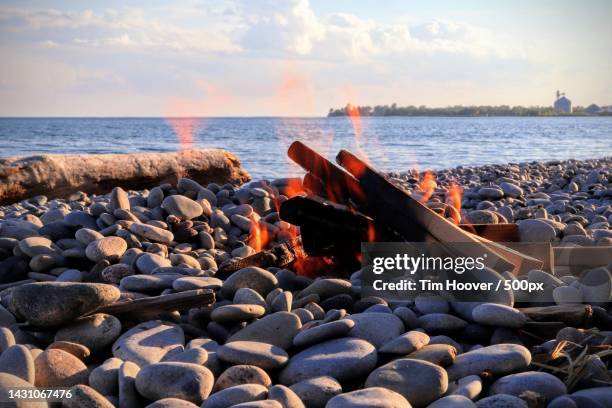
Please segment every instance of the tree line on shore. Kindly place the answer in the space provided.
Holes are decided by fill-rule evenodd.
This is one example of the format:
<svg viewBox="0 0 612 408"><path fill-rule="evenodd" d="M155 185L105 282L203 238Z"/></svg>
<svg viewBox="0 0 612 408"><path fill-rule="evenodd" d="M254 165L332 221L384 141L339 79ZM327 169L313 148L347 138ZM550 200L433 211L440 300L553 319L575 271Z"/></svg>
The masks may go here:
<svg viewBox="0 0 612 408"><path fill-rule="evenodd" d="M531 107L502 105L496 106L458 106L439 107L415 106L411 105L407 106L399 106L395 103L391 105L359 106L348 104L344 107L338 109L330 108L327 117L346 116L469 116L561 116L582 116L587 115L583 107L577 106L573 108L572 113L560 113L556 111L550 106L529 106Z"/></svg>

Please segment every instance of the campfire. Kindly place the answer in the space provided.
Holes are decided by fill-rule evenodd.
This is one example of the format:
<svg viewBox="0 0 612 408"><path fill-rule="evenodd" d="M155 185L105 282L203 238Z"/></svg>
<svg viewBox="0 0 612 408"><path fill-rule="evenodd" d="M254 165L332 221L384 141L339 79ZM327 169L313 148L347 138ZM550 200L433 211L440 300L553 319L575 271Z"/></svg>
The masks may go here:
<svg viewBox="0 0 612 408"><path fill-rule="evenodd" d="M461 224L460 206L461 190L459 186L452 185L445 194L444 201L430 207L425 203L435 192L436 183L432 173L425 173L419 183L422 194L413 194L395 185L365 161L348 151L341 149L336 158L338 166L303 143L296 140L288 149L288 157L307 171L303 179L292 180L286 190L287 199L278 204L280 219L299 228L299 235L295 229L285 242L266 250L260 241L268 236L266 229L255 223L251 232L252 247L259 251L254 255L222 265L217 275L223 279L235 271L248 266L291 268L306 276L335 275L346 276L360 267L362 242L419 242L448 244L449 250L458 251L452 244L463 243L481 254L486 254L487 266L496 267L499 272L508 271L515 275L521 275L533 269L541 269L546 262L500 243L517 241L517 228L515 224L497 224L483 225Z"/></svg>

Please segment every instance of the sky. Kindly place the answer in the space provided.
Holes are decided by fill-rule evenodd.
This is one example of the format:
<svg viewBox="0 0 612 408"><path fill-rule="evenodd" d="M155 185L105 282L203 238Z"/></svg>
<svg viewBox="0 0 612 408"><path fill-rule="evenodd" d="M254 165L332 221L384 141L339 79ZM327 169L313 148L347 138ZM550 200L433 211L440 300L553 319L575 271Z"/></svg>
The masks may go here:
<svg viewBox="0 0 612 408"><path fill-rule="evenodd" d="M0 116L324 116L331 107L386 104L439 106L460 105L551 105L557 90L565 92L575 105L612 104L612 1L520 0L513 1L435 0L275 0L93 1L0 1Z"/></svg>

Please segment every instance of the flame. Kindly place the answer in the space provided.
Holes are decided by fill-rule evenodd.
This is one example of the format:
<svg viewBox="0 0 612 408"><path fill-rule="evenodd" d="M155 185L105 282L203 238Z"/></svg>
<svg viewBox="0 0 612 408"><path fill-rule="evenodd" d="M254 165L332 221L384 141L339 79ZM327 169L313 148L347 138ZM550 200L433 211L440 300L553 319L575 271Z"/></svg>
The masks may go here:
<svg viewBox="0 0 612 408"><path fill-rule="evenodd" d="M317 256L308 256L310 257L296 259L292 264L292 268L294 272L298 275L303 276L314 278L323 275L326 270L333 266L333 261L330 257L324 256L319 257Z"/></svg>
<svg viewBox="0 0 612 408"><path fill-rule="evenodd" d="M376 231L375 226L373 221L369 221L368 224L367 234L367 238L368 242L375 242L376 240ZM358 254L361 255L361 254L362 253Z"/></svg>
<svg viewBox="0 0 612 408"><path fill-rule="evenodd" d="M288 180L288 183L285 190L285 195L289 198L296 197L294 196L306 194L305 193L301 180L296 178L292 178Z"/></svg>
<svg viewBox="0 0 612 408"><path fill-rule="evenodd" d="M428 169L422 176L418 184L419 189L423 194L422 198L419 201L423 203L429 200L435 190L437 186L434 173Z"/></svg>
<svg viewBox="0 0 612 408"><path fill-rule="evenodd" d="M252 220L249 238L248 245L252 248L257 252L264 250L268 245L270 243L271 239L268 229L260 223L256 221Z"/></svg>
<svg viewBox="0 0 612 408"><path fill-rule="evenodd" d="M461 222L461 205L463 192L463 188L459 185L454 183L451 183L446 194L445 200L446 204L450 206L453 210L450 210L450 217L456 225Z"/></svg>

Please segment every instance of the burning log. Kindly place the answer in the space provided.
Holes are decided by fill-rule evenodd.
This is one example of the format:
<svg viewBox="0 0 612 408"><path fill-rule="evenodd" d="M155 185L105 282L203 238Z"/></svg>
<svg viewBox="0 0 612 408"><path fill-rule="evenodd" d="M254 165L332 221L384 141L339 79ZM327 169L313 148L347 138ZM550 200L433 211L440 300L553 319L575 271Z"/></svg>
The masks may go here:
<svg viewBox="0 0 612 408"><path fill-rule="evenodd" d="M295 140L288 149L288 156L295 162L311 174L310 179L315 176L319 179L320 183L317 187L318 190L324 190L324 196L331 201L339 203L345 203L354 205L357 209L363 210L367 205L367 200L359 183L355 178L301 142Z"/></svg>
<svg viewBox="0 0 612 408"><path fill-rule="evenodd" d="M515 251L518 259L512 262L498 252L494 245L486 245L474 235L464 231L456 225L442 217L413 198L409 194L390 183L387 179L361 160L349 152L342 150L337 157L337 162L356 178L364 190L369 200L370 215L374 218L388 227L394 229L408 241L427 241L430 235L440 242L457 243L471 243L477 251L479 257L486 253L491 255L487 257L485 265L496 269L511 270L516 274L520 269L520 254ZM414 237L416 231L421 236Z"/></svg>
<svg viewBox="0 0 612 408"><path fill-rule="evenodd" d="M282 268L287 266L299 259L303 259L307 257L306 253L304 252L299 238L295 238L291 240L275 246L268 250L260 251L250 256L221 265L215 276L221 279L225 279L235 272L246 267L255 266L265 268L272 266Z"/></svg>

